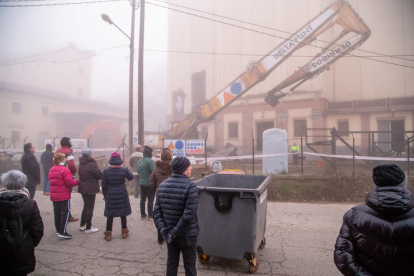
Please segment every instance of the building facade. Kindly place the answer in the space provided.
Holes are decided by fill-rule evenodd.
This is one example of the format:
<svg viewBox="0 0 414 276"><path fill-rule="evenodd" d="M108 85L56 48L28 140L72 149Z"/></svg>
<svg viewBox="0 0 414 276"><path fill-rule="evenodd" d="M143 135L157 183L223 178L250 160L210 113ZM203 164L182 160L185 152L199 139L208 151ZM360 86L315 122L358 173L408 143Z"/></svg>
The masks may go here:
<svg viewBox="0 0 414 276"><path fill-rule="evenodd" d="M392 130L397 132L414 130L414 73L412 56L414 52L414 2L405 0L393 1L381 0L377 1L351 0L350 3L371 30L371 35L364 44L352 52L352 56L343 57L314 79L307 81L287 96L274 108L264 102L266 93L308 62L330 41L334 39L342 30L337 23L333 28L319 36L317 41L297 51L266 78L222 111L211 121L198 126L200 137L207 133L209 138L214 139L215 147L222 148L227 142L247 148L252 146L244 141L255 137L256 149L261 150L261 138L264 130L275 127L287 130L290 145L301 138L301 128L338 129L349 144L353 141L349 131L381 131ZM193 16L170 10L169 18L168 91L167 122L179 121L198 106L208 101L245 70L250 63L258 60L323 10L334 2L329 0L303 0L287 1L281 0L203 1L181 0L173 3L191 8L190 12L199 16ZM356 144L364 151L368 151L369 137L358 133ZM376 141L391 142L394 136L376 133ZM328 131L320 131L320 135L308 134L310 140L321 141L325 138L315 136L329 136ZM378 145L385 150L391 145Z"/></svg>
<svg viewBox="0 0 414 276"><path fill-rule="evenodd" d="M107 103L101 102L91 99L91 86L92 64L90 57L95 52L76 49L76 45L70 44L67 47L52 51L2 62L2 64L15 64L13 65L0 67L0 148L7 149L22 149L24 141L31 142L38 148L43 148L47 139L59 138L66 136L73 138L88 138L92 133L84 133L87 126L100 121L107 121L108 128L95 129L92 138L94 147L119 147L120 138L114 136L114 129L112 122L116 121L118 125L116 133L127 133L127 124L128 116L126 108Z"/></svg>

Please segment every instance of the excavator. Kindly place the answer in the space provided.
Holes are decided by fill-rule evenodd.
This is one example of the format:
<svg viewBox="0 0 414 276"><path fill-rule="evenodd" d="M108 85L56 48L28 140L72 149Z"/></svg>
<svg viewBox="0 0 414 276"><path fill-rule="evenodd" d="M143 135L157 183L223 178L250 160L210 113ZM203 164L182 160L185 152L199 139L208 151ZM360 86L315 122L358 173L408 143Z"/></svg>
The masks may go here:
<svg viewBox="0 0 414 276"><path fill-rule="evenodd" d="M314 78L325 70L329 70L329 66L340 58L354 50L367 40L370 36L371 32L369 28L346 0L338 0L329 6L324 10L305 24L297 31L265 55L258 61L250 64L246 71L243 72L216 94L206 103L200 106L194 110L185 118L181 122L174 124L173 128L167 134L168 139L186 139L197 138L197 126L201 123L212 120L216 115L260 82L264 81L270 73L290 57L293 53L305 46L309 45L313 42L322 34L336 25L342 26L342 31L330 42L310 61L272 89L270 90L265 98L265 102L274 107L278 104L279 100L308 80ZM350 33L350 39L336 43ZM287 92L282 92L282 89L289 87L291 86Z"/></svg>

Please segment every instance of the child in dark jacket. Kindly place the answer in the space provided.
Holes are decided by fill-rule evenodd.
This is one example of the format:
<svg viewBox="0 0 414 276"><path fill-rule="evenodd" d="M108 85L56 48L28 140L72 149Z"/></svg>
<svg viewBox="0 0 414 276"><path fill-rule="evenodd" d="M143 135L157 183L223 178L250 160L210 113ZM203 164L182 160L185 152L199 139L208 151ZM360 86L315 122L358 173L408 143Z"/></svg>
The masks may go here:
<svg viewBox="0 0 414 276"><path fill-rule="evenodd" d="M133 180L134 176L127 168L123 167L123 161L119 153L115 152L111 154L108 167L103 171L102 184L102 190L105 201L105 207L104 214L107 218L106 230L104 233L104 240L110 241L112 237L112 233L113 217L121 217L122 233L122 238L125 239L128 237L129 233L126 216L131 215L131 208L128 193L125 184L125 177L129 180Z"/></svg>
<svg viewBox="0 0 414 276"><path fill-rule="evenodd" d="M50 170L48 176L49 181L50 185L50 199L53 203L54 211L55 225L58 237L63 238L70 239L73 237L65 231L66 229L70 214L70 206L69 201L71 198L71 187L78 185L78 181L73 179L71 172L66 166L65 162L66 158L64 154L60 153L56 153L54 156L54 166Z"/></svg>

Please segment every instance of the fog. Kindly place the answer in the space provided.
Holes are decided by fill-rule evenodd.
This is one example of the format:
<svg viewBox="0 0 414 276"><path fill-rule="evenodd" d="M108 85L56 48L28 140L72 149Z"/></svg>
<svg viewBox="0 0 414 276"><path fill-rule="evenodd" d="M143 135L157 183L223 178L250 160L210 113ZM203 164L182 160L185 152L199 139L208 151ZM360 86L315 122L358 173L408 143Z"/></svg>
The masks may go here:
<svg viewBox="0 0 414 276"><path fill-rule="evenodd" d="M92 51L84 57L91 60L91 77L90 91L82 91L94 101L102 101L126 110L124 116L126 118L128 109L129 69L129 39L114 26L104 22L101 18L101 14L106 13L129 36L131 32L131 6L128 1L115 2L54 6L24 7L0 7L0 65L9 64L18 61L29 61L38 54L53 52L71 45L80 50ZM144 51L144 99L146 124L144 130L158 130L160 125L165 128L165 116L166 71L167 57L165 52ZM167 47L167 10L147 5L146 10L145 35L145 49L166 51ZM139 19L140 9L136 10L135 40L134 85L134 116L137 120L137 51L139 40ZM51 83L35 84L28 80L23 80L23 84L28 87L44 87L58 93L65 90L61 86L53 84L51 78ZM14 72L23 65L0 66L0 82L12 82L6 72ZM21 3L13 2L1 2L0 5L23 5L46 4L45 1L21 1ZM56 55L55 62L76 60L77 58L65 55ZM60 64L58 68L63 70L83 61L76 61ZM67 75L74 84L78 81L76 75ZM64 3L85 2L77 0L71 0ZM47 66L47 62L42 61L38 66ZM134 127L135 133L137 128L135 120ZM57 1L48 1L47 3L56 3ZM29 67L30 62L22 66Z"/></svg>

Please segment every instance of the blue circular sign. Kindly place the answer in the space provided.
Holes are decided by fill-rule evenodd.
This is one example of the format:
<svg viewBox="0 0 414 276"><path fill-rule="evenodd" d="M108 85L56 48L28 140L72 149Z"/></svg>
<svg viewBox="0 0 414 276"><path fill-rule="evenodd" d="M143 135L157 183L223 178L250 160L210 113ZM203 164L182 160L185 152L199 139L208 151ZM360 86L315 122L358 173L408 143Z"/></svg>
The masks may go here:
<svg viewBox="0 0 414 276"><path fill-rule="evenodd" d="M237 95L242 91L242 87L241 83L237 82L236 82L232 84L230 88L231 93Z"/></svg>
<svg viewBox="0 0 414 276"><path fill-rule="evenodd" d="M184 143L181 141L177 141L175 144L175 148L178 150L182 150L184 146Z"/></svg>

